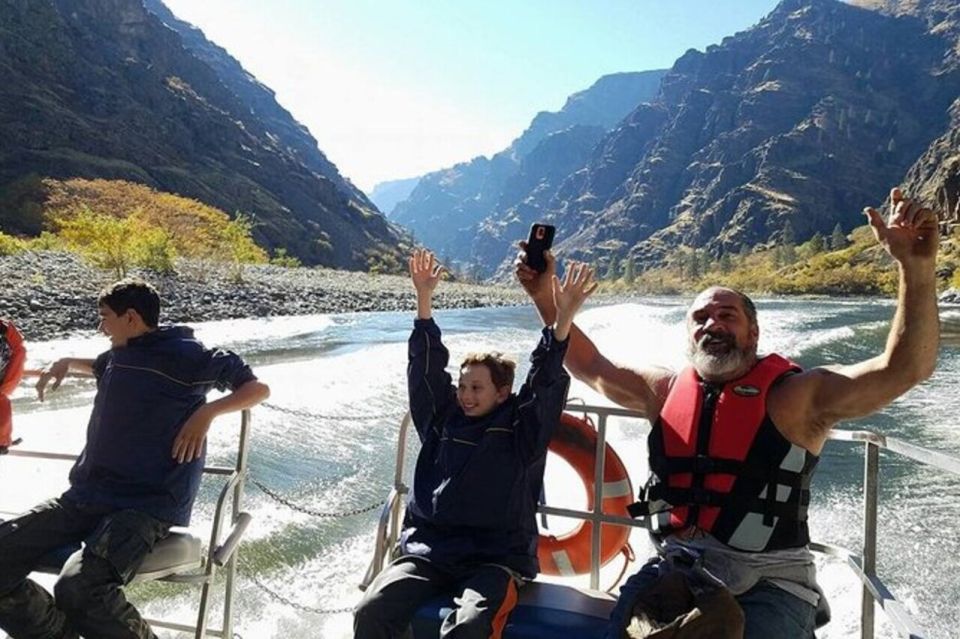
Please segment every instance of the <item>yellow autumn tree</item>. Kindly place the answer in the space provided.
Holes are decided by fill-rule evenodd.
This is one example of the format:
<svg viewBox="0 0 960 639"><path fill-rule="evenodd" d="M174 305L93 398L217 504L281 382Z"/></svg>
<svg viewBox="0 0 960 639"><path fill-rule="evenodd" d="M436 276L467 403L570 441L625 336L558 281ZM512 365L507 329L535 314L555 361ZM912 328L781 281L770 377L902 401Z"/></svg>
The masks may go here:
<svg viewBox="0 0 960 639"><path fill-rule="evenodd" d="M253 239L254 220L251 216L240 213L232 220L225 212L192 199L169 193L160 192L143 185L117 180L99 180L71 179L66 181L44 180L46 195L44 214L48 226L57 230L69 247L98 264L110 264L107 268L125 270L132 264L161 271L173 270L178 256L200 261L202 272L207 270L211 262L227 264L235 281L243 278L243 264L266 262L268 255ZM107 240L98 240L94 235L103 232ZM117 234L126 234L122 241L115 241Z"/></svg>
<svg viewBox="0 0 960 639"><path fill-rule="evenodd" d="M218 241L220 260L229 264L232 280L239 282L243 280L244 266L249 263L265 263L268 259L267 253L253 242L252 237L254 222L252 217L238 212L235 217L220 229Z"/></svg>
<svg viewBox="0 0 960 639"><path fill-rule="evenodd" d="M125 276L132 262L136 237L134 225L135 221L131 218L120 218L95 212L86 206L80 206L74 213L57 218L58 234L68 248L78 253L95 266L113 271L118 279Z"/></svg>

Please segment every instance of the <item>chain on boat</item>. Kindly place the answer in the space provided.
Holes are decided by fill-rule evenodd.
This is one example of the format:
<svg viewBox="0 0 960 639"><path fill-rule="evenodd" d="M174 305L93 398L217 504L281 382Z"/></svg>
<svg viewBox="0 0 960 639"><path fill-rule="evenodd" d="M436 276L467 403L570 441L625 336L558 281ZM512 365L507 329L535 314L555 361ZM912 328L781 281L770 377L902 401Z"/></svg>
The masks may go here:
<svg viewBox="0 0 960 639"><path fill-rule="evenodd" d="M251 475L249 481L271 499L297 512L319 518L343 518L364 514L381 508L386 502L381 500L365 506L339 511L321 511L299 504L275 491ZM270 587L260 579L250 565L241 558L239 563L248 569L244 577L249 579L263 592L274 601L298 611L318 615L327 615L353 613L354 606L334 608L319 608L298 602ZM302 409L290 408L264 401L261 406L273 411L306 420L355 421L374 421L386 419L396 419L396 415L389 414L338 415L313 413Z"/></svg>

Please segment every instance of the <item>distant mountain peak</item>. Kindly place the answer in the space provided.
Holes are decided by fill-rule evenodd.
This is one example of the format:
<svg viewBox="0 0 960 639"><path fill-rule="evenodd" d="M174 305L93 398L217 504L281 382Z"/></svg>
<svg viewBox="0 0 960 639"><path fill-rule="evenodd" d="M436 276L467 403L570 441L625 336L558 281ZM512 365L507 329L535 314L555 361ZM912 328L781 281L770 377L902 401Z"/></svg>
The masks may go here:
<svg viewBox="0 0 960 639"><path fill-rule="evenodd" d="M588 88L569 96L560 112L539 112L524 132L507 148L489 158L479 157L423 176L406 199L396 205L391 219L409 228L420 241L476 275L487 276L510 248L513 237L504 243L500 235L530 224L530 219L550 198L555 187L568 175L586 162L596 142L639 104L653 99L658 93L663 70L611 74L600 78ZM509 226L501 223L504 219L510 220Z"/></svg>

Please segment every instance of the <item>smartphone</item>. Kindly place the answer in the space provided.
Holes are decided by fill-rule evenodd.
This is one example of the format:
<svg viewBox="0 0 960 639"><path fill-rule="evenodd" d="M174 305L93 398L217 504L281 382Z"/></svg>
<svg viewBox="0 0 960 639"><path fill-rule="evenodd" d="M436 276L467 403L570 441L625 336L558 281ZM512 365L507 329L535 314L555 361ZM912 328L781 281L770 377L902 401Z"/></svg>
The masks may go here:
<svg viewBox="0 0 960 639"><path fill-rule="evenodd" d="M552 247L555 233L555 227L551 225L536 223L531 226L527 243L526 256L527 254L526 264L539 272L544 272L546 269L546 262L544 256L544 252Z"/></svg>

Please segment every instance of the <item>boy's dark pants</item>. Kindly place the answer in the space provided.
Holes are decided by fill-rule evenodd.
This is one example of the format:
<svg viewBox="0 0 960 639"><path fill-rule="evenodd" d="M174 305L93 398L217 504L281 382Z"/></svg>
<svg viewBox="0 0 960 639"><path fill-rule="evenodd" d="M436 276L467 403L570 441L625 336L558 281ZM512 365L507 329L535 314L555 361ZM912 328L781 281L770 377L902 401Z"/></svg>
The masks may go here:
<svg viewBox="0 0 960 639"><path fill-rule="evenodd" d="M97 639L129 638L134 639L155 637L149 626L126 600L120 588L130 582L144 558L155 543L167 535L170 526L142 512L79 504L59 497L41 504L22 516L0 524L0 627L15 639L47 639L74 638L78 634ZM84 540L85 547L71 555L64 565L54 589L55 599L45 590L27 577L45 555L54 550Z"/></svg>
<svg viewBox="0 0 960 639"><path fill-rule="evenodd" d="M355 612L354 625L354 639L395 639L405 637L416 610L431 598L446 593L454 593L454 608L443 620L440 632L440 639L499 639L509 614L516 605L518 592L516 579L504 569L492 564L476 565L468 567L440 565L422 558L408 556L399 558L378 575L367 590Z"/></svg>

